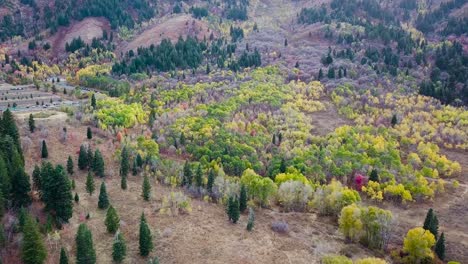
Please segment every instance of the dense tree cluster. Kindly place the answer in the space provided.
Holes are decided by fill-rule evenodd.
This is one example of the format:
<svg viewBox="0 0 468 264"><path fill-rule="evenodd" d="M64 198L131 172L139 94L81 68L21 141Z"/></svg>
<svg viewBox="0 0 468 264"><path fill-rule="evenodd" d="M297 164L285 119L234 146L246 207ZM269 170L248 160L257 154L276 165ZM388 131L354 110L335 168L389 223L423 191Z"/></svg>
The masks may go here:
<svg viewBox="0 0 468 264"><path fill-rule="evenodd" d="M439 8L425 14L421 14L417 17L416 22L416 28L422 32L427 33L435 30L437 25L441 22L446 19L452 10L462 7L466 2L465 0L451 0L453 1L448 1L440 4ZM466 33L466 27L465 30Z"/></svg>

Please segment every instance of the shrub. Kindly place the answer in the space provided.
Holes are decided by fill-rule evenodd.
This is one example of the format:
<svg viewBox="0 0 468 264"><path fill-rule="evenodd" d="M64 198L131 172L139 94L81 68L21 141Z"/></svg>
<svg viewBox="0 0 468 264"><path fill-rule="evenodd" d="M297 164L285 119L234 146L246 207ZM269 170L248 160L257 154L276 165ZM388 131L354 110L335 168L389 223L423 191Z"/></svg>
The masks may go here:
<svg viewBox="0 0 468 264"><path fill-rule="evenodd" d="M358 202L361 200L358 192L347 187L343 187L341 183L333 179L330 184L319 187L314 194L314 197L312 203L319 211L320 214L325 215L329 215L336 216L340 213L342 208L353 203Z"/></svg>
<svg viewBox="0 0 468 264"><path fill-rule="evenodd" d="M264 206L268 204L270 199L272 195L276 193L277 187L275 183L269 178L262 177L254 172L252 169L246 169L242 175L241 179L241 183L246 186L248 194L250 198L256 201L261 205Z"/></svg>
<svg viewBox="0 0 468 264"><path fill-rule="evenodd" d="M352 260L346 257L347 256L333 255L329 255L331 256L326 256L322 258L321 263L324 264L353 264Z"/></svg>
<svg viewBox="0 0 468 264"><path fill-rule="evenodd" d="M170 194L163 198L162 205L161 213L167 213L173 215L177 215L180 213L188 213L192 211L190 198L189 198L181 192L171 192Z"/></svg>
<svg viewBox="0 0 468 264"><path fill-rule="evenodd" d="M272 223L271 228L274 232L285 234L289 232L289 226L286 222L282 221L277 221Z"/></svg>
<svg viewBox="0 0 468 264"><path fill-rule="evenodd" d="M290 180L281 184L278 191L277 195L279 203L288 211L300 211L304 210L310 198L312 197L313 191L311 186L300 181L295 180L295 181Z"/></svg>

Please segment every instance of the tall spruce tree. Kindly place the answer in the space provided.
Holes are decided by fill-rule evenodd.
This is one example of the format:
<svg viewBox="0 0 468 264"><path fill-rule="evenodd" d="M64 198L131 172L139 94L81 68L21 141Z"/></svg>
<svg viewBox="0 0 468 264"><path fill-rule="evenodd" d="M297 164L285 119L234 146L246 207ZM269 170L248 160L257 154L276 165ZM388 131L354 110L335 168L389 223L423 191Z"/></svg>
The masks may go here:
<svg viewBox="0 0 468 264"><path fill-rule="evenodd" d="M67 222L72 217L73 207L73 198L70 183L64 169L61 165L57 165L56 168L51 171L51 173L44 173L42 179L43 179L42 194L42 198L46 205L46 209L53 212L59 221Z"/></svg>
<svg viewBox="0 0 468 264"><path fill-rule="evenodd" d="M87 139L90 139L88 140L92 139L92 132L90 127L87 127Z"/></svg>
<svg viewBox="0 0 468 264"><path fill-rule="evenodd" d="M80 148L78 160L78 167L81 171L82 170L86 169L88 165L87 155L87 151L85 147L86 146L81 145Z"/></svg>
<svg viewBox="0 0 468 264"><path fill-rule="evenodd" d="M88 163L87 166L89 170L93 170L94 161L94 157L93 152L91 146L88 146L87 153L87 159L86 159Z"/></svg>
<svg viewBox="0 0 468 264"><path fill-rule="evenodd" d="M11 184L12 188L11 195L12 205L18 208L22 207L26 207L30 205L32 201L30 196L28 195L31 190L30 182L29 180L29 176L24 172L23 168L18 168L14 174L12 180Z"/></svg>
<svg viewBox="0 0 468 264"><path fill-rule="evenodd" d="M240 193L239 198L239 208L240 212L244 212L247 208L247 194L246 190L245 185L241 185Z"/></svg>
<svg viewBox="0 0 468 264"><path fill-rule="evenodd" d="M92 195L93 194L95 190L95 186L94 179L90 172L89 171L86 179L86 191L90 194L88 195Z"/></svg>
<svg viewBox="0 0 468 264"><path fill-rule="evenodd" d="M207 191L210 193L212 193L212 189L214 184L215 176L214 170L212 169L211 168L208 175L207 186Z"/></svg>
<svg viewBox="0 0 468 264"><path fill-rule="evenodd" d="M426 216L423 227L426 230L430 231L434 236L437 240L438 230L438 219L435 213L432 208L430 208Z"/></svg>
<svg viewBox="0 0 468 264"><path fill-rule="evenodd" d="M122 234L120 232L115 238L113 245L113 249L112 256L114 261L118 263L120 263L125 259L126 255L126 243L124 238Z"/></svg>
<svg viewBox="0 0 468 264"><path fill-rule="evenodd" d="M105 209L109 207L109 202L107 193L105 184L103 181L101 184L98 203L98 208L101 209Z"/></svg>
<svg viewBox="0 0 468 264"><path fill-rule="evenodd" d="M7 199L8 198L11 191L11 178L8 169L7 164L1 151L0 149L0 190L1 190L3 194L5 199Z"/></svg>
<svg viewBox="0 0 468 264"><path fill-rule="evenodd" d="M36 190L41 190L41 170L37 164L36 164L33 170L32 176L33 180L33 188Z"/></svg>
<svg viewBox="0 0 468 264"><path fill-rule="evenodd" d="M195 183L197 187L202 187L203 185L203 175L201 165L200 163L197 167L197 170L195 176Z"/></svg>
<svg viewBox="0 0 468 264"><path fill-rule="evenodd" d="M139 241L139 251L141 256L148 256L150 252L151 252L153 248L153 244L151 232L145 218L144 214L142 213L140 220Z"/></svg>
<svg viewBox="0 0 468 264"><path fill-rule="evenodd" d="M445 258L445 237L443 232L442 231L441 235L437 241L436 245L434 250L439 259L444 260Z"/></svg>
<svg viewBox="0 0 468 264"><path fill-rule="evenodd" d="M126 176L122 174L121 177L121 188L122 190L126 190L127 188L127 176Z"/></svg>
<svg viewBox="0 0 468 264"><path fill-rule="evenodd" d="M74 167L73 160L70 155L69 157L68 155L67 164L67 171L69 175L73 175L74 173Z"/></svg>
<svg viewBox="0 0 468 264"><path fill-rule="evenodd" d="M21 249L21 256L23 263L28 264L40 264L45 263L47 256L47 251L45 246L40 232L37 223L30 215L26 215L24 226L22 227L23 237L23 241Z"/></svg>
<svg viewBox="0 0 468 264"><path fill-rule="evenodd" d="M75 242L76 240L76 264L96 264L96 255L95 250L93 244L92 233L85 224L80 224L76 237Z"/></svg>
<svg viewBox="0 0 468 264"><path fill-rule="evenodd" d="M226 211L228 215L229 220L233 223L235 224L239 220L240 214L239 206L239 202L237 198L233 196L229 197L227 206Z"/></svg>
<svg viewBox="0 0 468 264"><path fill-rule="evenodd" d="M105 224L108 232L110 233L114 233L118 230L120 223L120 219L115 209L111 204L107 210L105 221Z"/></svg>
<svg viewBox="0 0 468 264"><path fill-rule="evenodd" d="M41 158L46 159L44 158L48 158L48 152L47 145L45 140L43 140L42 143L41 154Z"/></svg>
<svg viewBox="0 0 468 264"><path fill-rule="evenodd" d="M123 175L127 176L129 172L130 167L129 162L129 158L128 151L126 147L124 147L121 152L121 160L120 171L121 175Z"/></svg>
<svg viewBox="0 0 468 264"><path fill-rule="evenodd" d="M151 194L151 185L147 176L148 175L145 175L143 180L142 187L142 196L145 201L149 201Z"/></svg>
<svg viewBox="0 0 468 264"><path fill-rule="evenodd" d="M91 99L91 105L93 109L96 109L97 105L96 104L96 100L95 95L93 92Z"/></svg>
<svg viewBox="0 0 468 264"><path fill-rule="evenodd" d="M101 152L98 150L100 149L96 149L94 157L94 162L93 169L96 175L97 176L102 178L103 176L104 178L104 161Z"/></svg>
<svg viewBox="0 0 468 264"><path fill-rule="evenodd" d="M60 253L60 255L59 264L67 264L69 263L67 254L64 248L62 246Z"/></svg>
<svg viewBox="0 0 468 264"><path fill-rule="evenodd" d="M184 165L183 172L183 180L182 185L185 186L190 186L192 183L192 173L190 164L189 164L187 160Z"/></svg>
<svg viewBox="0 0 468 264"><path fill-rule="evenodd" d="M32 114L30 114L28 123L29 127L31 133L34 133L36 128L35 123L35 122L34 118Z"/></svg>

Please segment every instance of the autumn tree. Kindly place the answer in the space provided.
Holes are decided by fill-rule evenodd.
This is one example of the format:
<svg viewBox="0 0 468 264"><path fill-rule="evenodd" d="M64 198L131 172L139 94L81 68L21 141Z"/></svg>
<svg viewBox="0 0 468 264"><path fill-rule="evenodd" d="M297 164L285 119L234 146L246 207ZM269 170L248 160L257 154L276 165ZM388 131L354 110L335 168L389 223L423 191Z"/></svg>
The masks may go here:
<svg viewBox="0 0 468 264"><path fill-rule="evenodd" d="M105 223L107 230L110 233L114 233L118 230L120 222L120 219L117 213L117 212L113 206L109 206L109 207L106 214Z"/></svg>
<svg viewBox="0 0 468 264"><path fill-rule="evenodd" d="M404 242L403 251L408 254L407 260L411 263L418 263L422 260L426 258L433 258L433 254L431 250L435 243L435 239L434 235L430 232L420 227L409 230L405 238L404 237Z"/></svg>
<svg viewBox="0 0 468 264"><path fill-rule="evenodd" d="M153 244L151 232L145 218L144 214L142 213L140 221L139 240L139 251L141 256L148 256L150 252L151 252L153 248Z"/></svg>

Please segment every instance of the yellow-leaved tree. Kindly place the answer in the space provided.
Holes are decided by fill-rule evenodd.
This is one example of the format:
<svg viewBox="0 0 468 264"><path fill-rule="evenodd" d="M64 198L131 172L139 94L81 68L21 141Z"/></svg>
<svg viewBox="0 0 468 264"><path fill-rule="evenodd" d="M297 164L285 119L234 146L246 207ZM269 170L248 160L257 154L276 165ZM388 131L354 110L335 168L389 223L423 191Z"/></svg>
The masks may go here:
<svg viewBox="0 0 468 264"><path fill-rule="evenodd" d="M410 229L404 239L404 243L403 250L405 253L410 254L406 258L406 263L420 263L421 260L428 258L433 259L433 253L431 249L434 245L436 241L434 235L430 231L426 230L421 227L415 227L417 228Z"/></svg>

